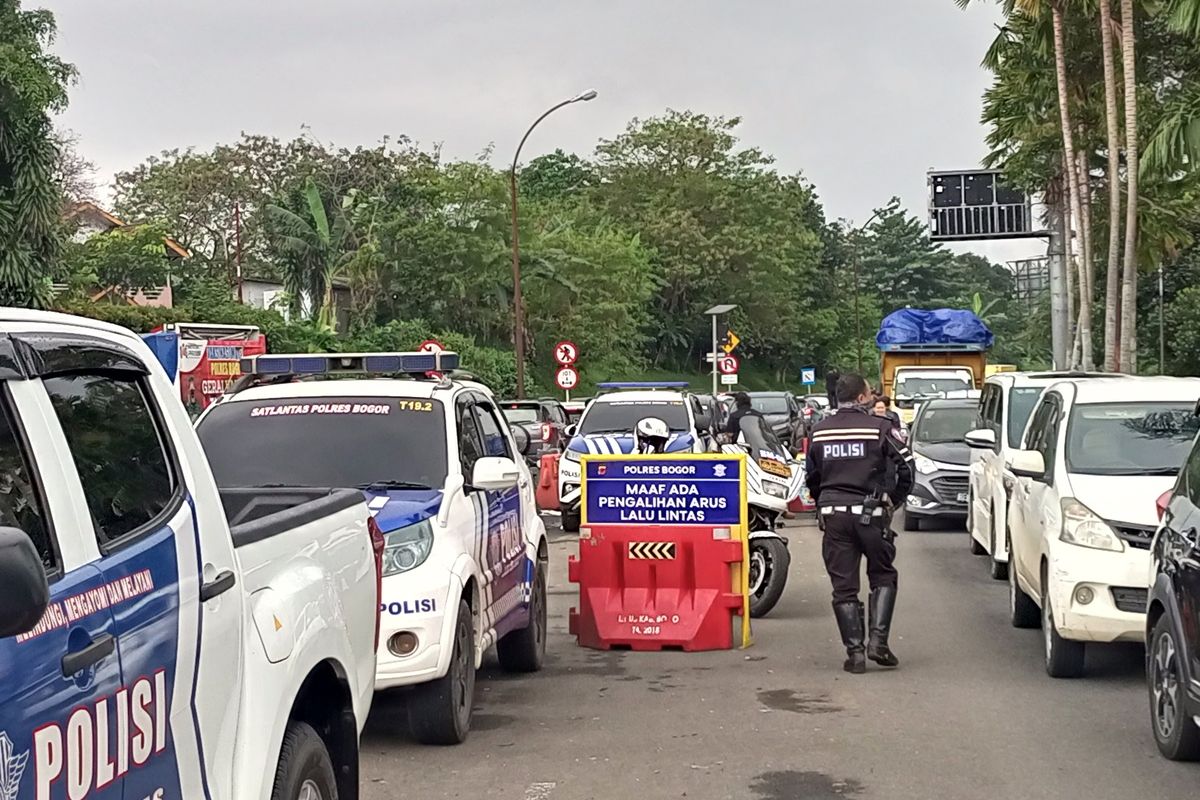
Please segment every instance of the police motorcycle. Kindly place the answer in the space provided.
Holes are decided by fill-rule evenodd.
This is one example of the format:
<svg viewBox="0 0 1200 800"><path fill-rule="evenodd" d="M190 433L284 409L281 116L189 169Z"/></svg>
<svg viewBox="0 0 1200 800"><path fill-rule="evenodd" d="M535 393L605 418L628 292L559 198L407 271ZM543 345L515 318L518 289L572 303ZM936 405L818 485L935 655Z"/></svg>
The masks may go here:
<svg viewBox="0 0 1200 800"><path fill-rule="evenodd" d="M750 414L742 417L737 441L721 444L722 453L746 454L746 482L749 519L749 589L751 618L763 617L771 611L782 596L787 580L790 563L789 541L777 532L778 523L791 501L800 495L804 485L804 470L760 416Z"/></svg>

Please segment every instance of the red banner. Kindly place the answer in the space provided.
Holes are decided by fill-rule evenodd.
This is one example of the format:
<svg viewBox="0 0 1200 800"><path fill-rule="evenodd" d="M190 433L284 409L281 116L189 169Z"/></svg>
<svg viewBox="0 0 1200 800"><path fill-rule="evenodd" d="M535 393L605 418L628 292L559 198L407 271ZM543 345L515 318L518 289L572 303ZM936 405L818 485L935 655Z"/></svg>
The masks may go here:
<svg viewBox="0 0 1200 800"><path fill-rule="evenodd" d="M182 400L191 410L202 410L223 393L232 382L241 375L240 360L243 356L259 355L266 352L266 337L260 334L251 338L235 339L179 339L179 382Z"/></svg>

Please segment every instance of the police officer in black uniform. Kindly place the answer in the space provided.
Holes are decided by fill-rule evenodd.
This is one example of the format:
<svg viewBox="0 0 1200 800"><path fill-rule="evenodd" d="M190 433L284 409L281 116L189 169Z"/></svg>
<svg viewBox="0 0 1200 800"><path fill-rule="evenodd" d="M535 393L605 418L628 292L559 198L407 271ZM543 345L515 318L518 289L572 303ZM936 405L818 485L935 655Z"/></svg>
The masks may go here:
<svg viewBox="0 0 1200 800"><path fill-rule="evenodd" d="M730 437L732 442L736 442L741 431L740 424L743 417L748 416L762 416L752 405L752 401L748 393L740 391L734 394L735 407L727 420L723 433Z"/></svg>
<svg viewBox="0 0 1200 800"><path fill-rule="evenodd" d="M874 416L867 409L872 397L865 379L849 372L840 376L835 387L839 410L815 425L806 461L806 482L817 506L819 524L823 531L823 557L833 588L833 607L847 656L843 669L857 675L866 671L866 657L883 666L894 667L900 663L887 644L896 597L897 572L893 564L895 555L894 534L890 528L890 509L899 505L912 486L912 456L887 418ZM870 591L869 641L864 645L864 610L859 598L861 557L866 556Z"/></svg>

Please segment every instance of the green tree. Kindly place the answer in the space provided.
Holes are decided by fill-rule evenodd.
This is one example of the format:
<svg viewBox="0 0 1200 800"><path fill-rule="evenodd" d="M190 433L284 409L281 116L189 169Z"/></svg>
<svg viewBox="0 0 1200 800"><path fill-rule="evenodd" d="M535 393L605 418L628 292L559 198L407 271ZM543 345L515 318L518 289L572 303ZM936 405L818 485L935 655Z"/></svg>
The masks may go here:
<svg viewBox="0 0 1200 800"><path fill-rule="evenodd" d="M76 74L73 67L47 51L55 37L54 15L45 10L22 11L18 0L0 0L0 305L43 306L50 300L49 274L61 247L61 193L55 179L59 153L49 114L62 110L67 105L67 87Z"/></svg>
<svg viewBox="0 0 1200 800"><path fill-rule="evenodd" d="M119 297L129 292L161 287L167 283L170 264L164 240L165 232L157 225L147 225L118 227L110 232L95 234L82 243L68 243L56 271L73 289L89 291L97 287L114 289Z"/></svg>

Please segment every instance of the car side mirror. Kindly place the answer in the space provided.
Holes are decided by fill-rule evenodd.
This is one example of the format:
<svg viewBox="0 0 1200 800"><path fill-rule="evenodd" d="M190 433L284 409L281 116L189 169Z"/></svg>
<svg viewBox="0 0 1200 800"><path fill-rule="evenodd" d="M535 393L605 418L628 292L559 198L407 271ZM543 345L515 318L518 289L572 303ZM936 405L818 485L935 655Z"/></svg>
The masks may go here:
<svg viewBox="0 0 1200 800"><path fill-rule="evenodd" d="M524 455L528 455L532 443L530 435L526 429L517 425L511 425L510 429L517 451Z"/></svg>
<svg viewBox="0 0 1200 800"><path fill-rule="evenodd" d="M49 603L49 587L42 561L30 537L22 530L11 527L0 527L0 608L4 608L4 614L0 616L0 638L13 636L28 632L37 625L45 613Z"/></svg>
<svg viewBox="0 0 1200 800"><path fill-rule="evenodd" d="M564 433L566 437L571 438L575 437L578 433L579 427L577 423L573 423L564 428Z"/></svg>
<svg viewBox="0 0 1200 800"><path fill-rule="evenodd" d="M981 449L994 449L996 444L996 437L995 432L989 429L976 429L966 433L964 437L965 442L972 448Z"/></svg>
<svg viewBox="0 0 1200 800"><path fill-rule="evenodd" d="M1018 450L1013 453L1010 463L1010 469L1016 475L1037 480L1044 480L1046 472L1045 460L1040 452L1032 450Z"/></svg>
<svg viewBox="0 0 1200 800"><path fill-rule="evenodd" d="M471 484L474 488L490 491L500 491L515 487L519 479L519 470L515 461L506 457L483 457L476 460L472 471Z"/></svg>

